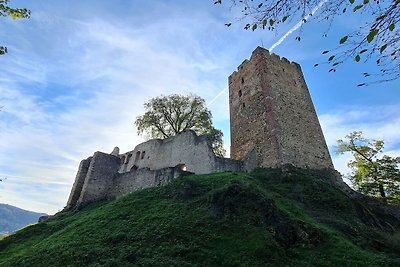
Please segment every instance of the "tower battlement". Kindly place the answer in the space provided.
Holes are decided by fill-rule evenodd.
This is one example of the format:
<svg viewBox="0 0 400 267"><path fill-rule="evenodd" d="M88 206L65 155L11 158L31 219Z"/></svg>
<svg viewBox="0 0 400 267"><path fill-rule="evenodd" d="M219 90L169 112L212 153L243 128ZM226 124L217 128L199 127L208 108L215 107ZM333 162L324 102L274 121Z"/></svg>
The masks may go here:
<svg viewBox="0 0 400 267"><path fill-rule="evenodd" d="M191 131L181 133L175 136L162 140L155 139L137 145L134 150L119 155L119 149L114 149L111 154L96 152L93 156L81 162L66 208L71 209L93 202L105 199L115 198L142 188L164 185L181 175L192 173L200 174L229 171L250 171L258 167L278 167L289 164L299 167L317 169L334 169L312 101L299 64L269 53L268 50L258 47L253 52L249 60L245 60L229 78L229 90L231 141L231 158L220 158L214 154L210 140Z"/></svg>
<svg viewBox="0 0 400 267"><path fill-rule="evenodd" d="M253 52L249 60L245 60L229 78L229 95L231 130L231 158L237 160L244 160L252 153L256 156L256 167L277 167L287 164L291 164L298 167L319 169L326 168L334 168L328 150L310 95L299 64L280 57L274 54L270 54L268 50L258 47Z"/></svg>

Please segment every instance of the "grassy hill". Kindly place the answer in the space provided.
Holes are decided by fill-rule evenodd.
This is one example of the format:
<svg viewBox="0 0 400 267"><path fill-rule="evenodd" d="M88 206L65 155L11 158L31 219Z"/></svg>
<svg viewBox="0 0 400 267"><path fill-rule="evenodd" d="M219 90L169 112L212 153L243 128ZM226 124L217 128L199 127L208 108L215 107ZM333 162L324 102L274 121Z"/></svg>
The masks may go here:
<svg viewBox="0 0 400 267"><path fill-rule="evenodd" d="M167 186L142 190L119 199L90 206L78 212L68 212L52 220L28 227L0 241L0 266L364 266L400 266L400 222L392 217L377 213L361 202L352 199L325 182L324 174L295 169L285 172L277 170L258 170L251 173L222 173L207 175L194 175L180 178Z"/></svg>
<svg viewBox="0 0 400 267"><path fill-rule="evenodd" d="M17 230L30 224L38 222L38 218L47 214L42 213L38 213L25 210L6 204L0 204L0 236L11 233Z"/></svg>

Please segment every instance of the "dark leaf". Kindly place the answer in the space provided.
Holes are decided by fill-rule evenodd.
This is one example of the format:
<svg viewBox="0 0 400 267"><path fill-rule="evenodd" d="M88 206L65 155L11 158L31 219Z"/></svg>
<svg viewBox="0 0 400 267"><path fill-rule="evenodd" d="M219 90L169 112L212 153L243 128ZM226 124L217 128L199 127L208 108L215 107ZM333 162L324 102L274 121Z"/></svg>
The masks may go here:
<svg viewBox="0 0 400 267"><path fill-rule="evenodd" d="M270 26L274 26L272 25L276 22L272 19L270 19L269 22Z"/></svg>
<svg viewBox="0 0 400 267"><path fill-rule="evenodd" d="M341 44L345 43L348 39L348 36L345 36L340 39L340 44Z"/></svg>
<svg viewBox="0 0 400 267"><path fill-rule="evenodd" d="M359 62L361 58L360 55L356 55L355 57L355 61L358 62Z"/></svg>
<svg viewBox="0 0 400 267"><path fill-rule="evenodd" d="M264 19L262 23L263 27L264 28L267 24L267 19Z"/></svg>
<svg viewBox="0 0 400 267"><path fill-rule="evenodd" d="M371 43L374 38L378 33L379 31L379 29L374 29L370 31L367 37L368 44L369 43Z"/></svg>
<svg viewBox="0 0 400 267"><path fill-rule="evenodd" d="M358 5L353 8L353 12L355 12L363 7L363 5Z"/></svg>
<svg viewBox="0 0 400 267"><path fill-rule="evenodd" d="M380 53L381 53L387 48L387 44L384 44L380 49Z"/></svg>

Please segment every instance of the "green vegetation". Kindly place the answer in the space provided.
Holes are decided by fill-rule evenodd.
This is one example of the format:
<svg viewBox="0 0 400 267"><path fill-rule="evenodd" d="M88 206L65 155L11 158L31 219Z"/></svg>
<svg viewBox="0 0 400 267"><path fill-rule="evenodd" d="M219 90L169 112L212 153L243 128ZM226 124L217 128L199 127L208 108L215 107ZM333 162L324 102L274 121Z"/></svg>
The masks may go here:
<svg viewBox="0 0 400 267"><path fill-rule="evenodd" d="M395 204L400 204L400 157L396 158L385 155L378 158L382 151L384 146L384 140L371 140L364 138L361 131L355 131L346 136L346 141L338 140L338 145L337 153L342 154L350 151L354 158L348 163L348 167L352 169L352 174L348 176L354 187L357 191L370 196L379 197L384 201Z"/></svg>
<svg viewBox="0 0 400 267"><path fill-rule="evenodd" d="M0 204L0 239L2 235L9 234L30 224L36 223L38 221L39 217L47 215L43 213L38 213L25 210L6 204Z"/></svg>
<svg viewBox="0 0 400 267"><path fill-rule="evenodd" d="M13 19L18 19L29 18L30 16L30 10L29 10L25 8L11 8L9 5L9 0L0 0L0 16L3 17L10 17ZM0 46L0 55L3 55L7 53L7 47L3 46Z"/></svg>
<svg viewBox="0 0 400 267"><path fill-rule="evenodd" d="M249 174L232 172L204 175L194 175L180 178L167 186L142 190L114 201L92 205L80 211L62 214L52 220L28 227L0 241L0 266L364 266L400 266L400 222L391 217L376 213L364 204L351 199L328 183L329 173L313 172L296 169L282 170L277 169L263 170L259 169Z"/></svg>
<svg viewBox="0 0 400 267"><path fill-rule="evenodd" d="M292 27L281 41L301 27L310 27L312 21L319 23L326 21L326 30L320 35L315 32L314 41L318 41L318 36L327 37L332 29L341 30L337 22L345 23L350 21L354 24L350 31L346 31L341 35L335 30L332 35L338 37L333 49L321 51L327 58L326 62L331 66L329 72L335 72L346 60L353 60L357 62L364 62L371 61L376 63L377 71L373 73L363 72L364 77L373 77L379 81L390 81L400 78L400 49L398 49L400 42L399 34L400 8L400 0L343 0L339 1L311 0L260 0L256 1L250 0L214 0L215 5L224 2L231 2L230 8L237 17L237 11L234 7L241 9L241 17L237 18L232 22L224 24L229 27L234 23L244 24L244 29L253 31L263 29L275 32L277 28L286 31L288 26ZM295 40L300 41L302 37L302 31L296 35ZM369 84L364 82L357 85L362 86ZM277 46L273 45L270 51Z"/></svg>
<svg viewBox="0 0 400 267"><path fill-rule="evenodd" d="M162 139L174 136L182 132L189 130L193 130L198 135L205 135L210 138L214 152L218 156L223 157L225 153L222 137L224 133L214 127L212 121L212 114L208 109L205 100L198 96L192 94L185 96L177 94L170 95L153 98L144 103L145 114L136 118L135 123L139 135L143 134L153 139L160 138Z"/></svg>

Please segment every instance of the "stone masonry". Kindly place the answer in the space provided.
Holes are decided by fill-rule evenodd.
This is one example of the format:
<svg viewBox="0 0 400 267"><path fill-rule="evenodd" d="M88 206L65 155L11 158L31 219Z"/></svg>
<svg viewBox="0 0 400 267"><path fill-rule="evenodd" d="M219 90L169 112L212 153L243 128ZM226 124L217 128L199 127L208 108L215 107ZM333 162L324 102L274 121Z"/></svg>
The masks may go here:
<svg viewBox="0 0 400 267"><path fill-rule="evenodd" d="M328 150L311 98L300 67L297 63L291 63L286 59L270 53L265 49L258 47L252 54L250 60L245 60L229 78L229 87L231 142L231 158L237 160L243 160L251 154L256 162L252 162L259 167L277 167L287 164L291 164L299 167L319 169L326 168L334 168Z"/></svg>
<svg viewBox="0 0 400 267"><path fill-rule="evenodd" d="M112 153L108 154L100 152L95 152L93 156L81 161L76 177L66 208L66 210L90 203L106 199L112 199L143 188L161 185L164 185L180 175L193 173L200 174L229 171L241 171L243 168L243 162L226 158L222 158L215 156L209 139L204 136L197 136L195 132L191 131L187 131L166 139L154 139L137 145L134 150L128 152L123 154L118 154L119 149L114 149Z"/></svg>
<svg viewBox="0 0 400 267"><path fill-rule="evenodd" d="M90 203L106 199L112 199L143 188L164 185L179 176L192 173L201 174L229 171L250 171L258 167L278 167L288 164L303 168L322 169L334 169L316 113L299 65L270 53L259 46L252 54L250 60L245 60L229 78L229 90L231 133L231 158L220 158L214 154L210 140L204 136L198 136L192 131L187 131L166 139L154 139L137 145L134 150L120 155L118 147L110 154L95 152L93 156L81 161L65 211Z"/></svg>

